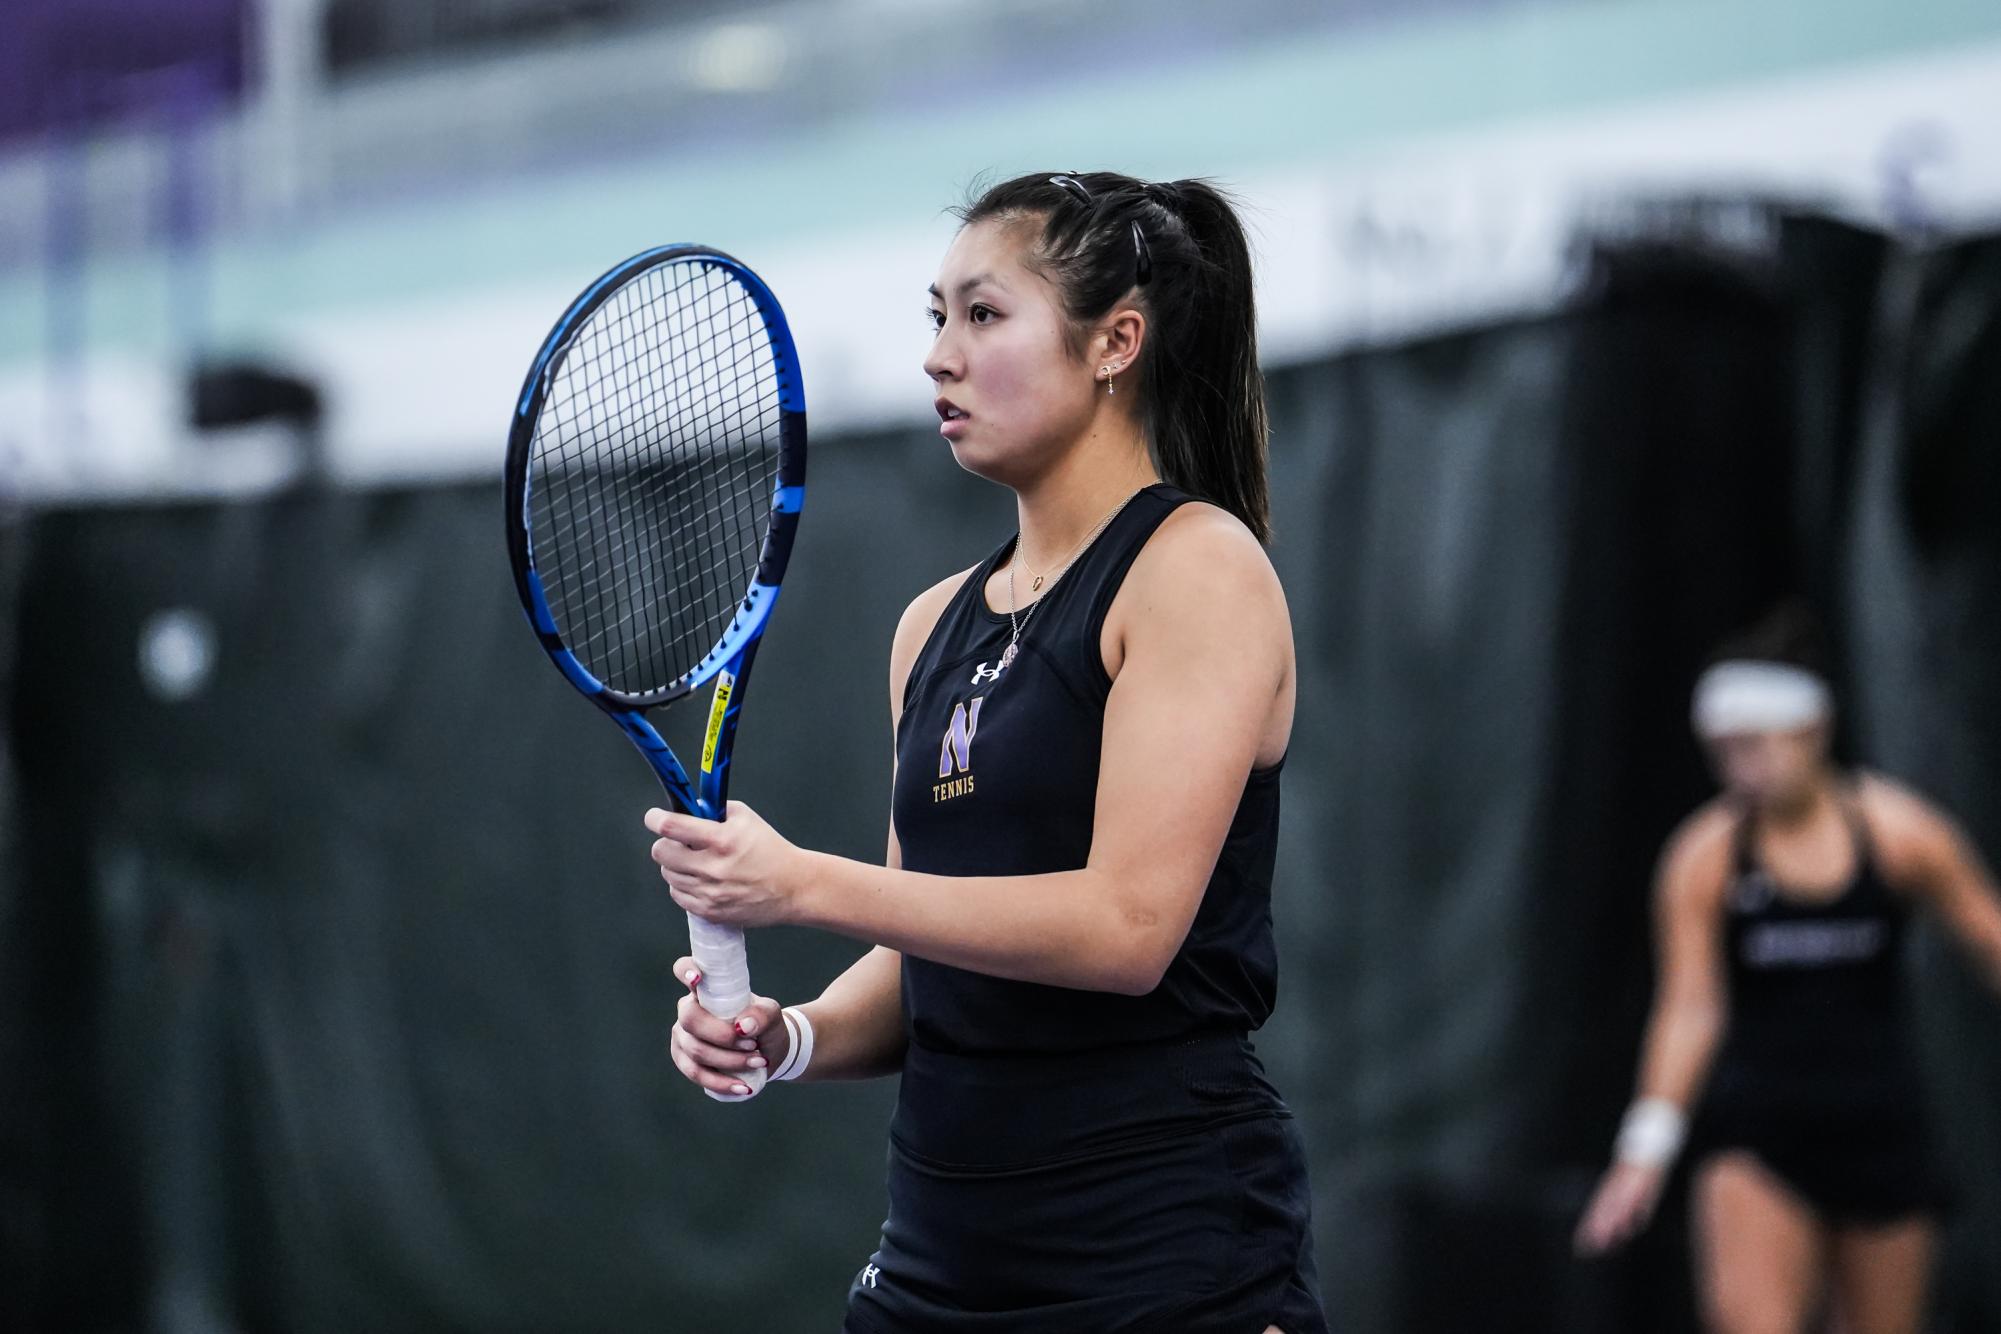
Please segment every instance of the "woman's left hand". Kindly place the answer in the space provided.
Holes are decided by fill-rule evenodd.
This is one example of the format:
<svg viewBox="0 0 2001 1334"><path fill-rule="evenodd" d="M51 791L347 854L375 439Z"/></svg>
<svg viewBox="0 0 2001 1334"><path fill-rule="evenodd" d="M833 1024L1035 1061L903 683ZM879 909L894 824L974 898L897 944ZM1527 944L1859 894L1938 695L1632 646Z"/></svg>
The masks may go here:
<svg viewBox="0 0 2001 1334"><path fill-rule="evenodd" d="M757 928L794 920L803 854L742 802L730 801L725 820L718 822L653 808L645 812L645 826L657 836L650 852L675 902L685 910L714 923Z"/></svg>

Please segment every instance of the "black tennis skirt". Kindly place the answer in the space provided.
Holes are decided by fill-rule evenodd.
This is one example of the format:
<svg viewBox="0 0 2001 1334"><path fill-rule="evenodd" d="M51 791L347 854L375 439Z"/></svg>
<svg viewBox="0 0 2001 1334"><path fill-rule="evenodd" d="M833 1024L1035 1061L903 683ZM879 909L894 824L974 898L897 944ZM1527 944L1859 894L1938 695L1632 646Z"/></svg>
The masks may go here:
<svg viewBox="0 0 2001 1334"><path fill-rule="evenodd" d="M1937 1161L1923 1096L1915 1075L1895 1080L1852 1080L1834 1086L1799 1090L1739 1069L1719 1070L1695 1123L1690 1156L1695 1163L1729 1151L1748 1151L1795 1193L1824 1221L1835 1226L1878 1226L1914 1217L1937 1216L1950 1211L1954 1194Z"/></svg>
<svg viewBox="0 0 2001 1334"><path fill-rule="evenodd" d="M1294 1121L1266 1079L1247 1039L1228 1037L1060 1056L962 1057L909 1049L888 1154L889 1210L879 1247L851 1284L845 1334L1142 1334L1259 1334L1272 1323L1288 1334L1324 1334L1327 1328L1315 1277L1304 1147Z"/></svg>

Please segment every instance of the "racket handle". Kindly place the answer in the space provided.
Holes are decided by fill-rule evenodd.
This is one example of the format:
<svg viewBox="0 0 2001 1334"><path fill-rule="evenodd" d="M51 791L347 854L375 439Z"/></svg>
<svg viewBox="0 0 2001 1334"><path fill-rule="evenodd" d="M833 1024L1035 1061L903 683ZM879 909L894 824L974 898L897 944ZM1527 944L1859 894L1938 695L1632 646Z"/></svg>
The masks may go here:
<svg viewBox="0 0 2001 1334"><path fill-rule="evenodd" d="M733 1020L747 1008L752 1000L744 936L739 928L713 923L689 913L691 952L701 973L696 990L697 999L704 1009L721 1019ZM723 1102L740 1102L754 1096L764 1087L768 1072L764 1069L748 1069L741 1072L740 1079L752 1092L741 1096L704 1089L712 1099Z"/></svg>

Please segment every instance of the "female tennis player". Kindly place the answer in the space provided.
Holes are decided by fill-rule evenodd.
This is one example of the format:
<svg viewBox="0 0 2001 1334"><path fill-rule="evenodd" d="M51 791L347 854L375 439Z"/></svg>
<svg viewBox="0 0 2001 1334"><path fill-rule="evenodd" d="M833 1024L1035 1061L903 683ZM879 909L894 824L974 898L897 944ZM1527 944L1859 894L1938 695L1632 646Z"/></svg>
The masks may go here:
<svg viewBox="0 0 2001 1334"><path fill-rule="evenodd" d="M901 1072L889 1152L889 1213L878 1248L852 1284L844 1329L860 1334L1062 1330L1312 1334L1326 1328L1315 1283L1303 1143L1247 1038L1273 1011L1277 965L1269 907L1281 768L1294 713L1294 658L1286 604L1267 555L1266 411L1256 358L1250 255L1227 199L1199 180L1155 185L1112 173L1040 174L996 184L965 209L928 303L936 337L923 368L936 387L940 432L960 465L1015 492L1020 528L977 566L947 578L909 604L890 649L896 760L887 865L863 864L797 848L738 802L720 825L652 810L653 852L677 904L704 917L749 927L788 922L839 932L876 946L814 1000L786 1009L761 999L731 1026L684 1002L671 1044L677 1067L705 1089L740 1092L741 1071L767 1063L774 1079L851 1079Z"/></svg>
<svg viewBox="0 0 2001 1334"><path fill-rule="evenodd" d="M1923 1100L1899 1005L1901 940L1913 909L1933 912L2001 990L2001 903L1968 841L1934 805L1884 777L1842 773L1829 759L1831 691L1812 661L1810 625L1786 611L1704 673L1694 694L1693 721L1722 779L1724 793L1694 813L1665 848L1655 906L1662 969L1635 1103L1626 1116L1612 1164L1578 1228L1578 1248L1592 1254L1620 1244L1647 1224L1684 1137L1687 1110L1697 1105L1691 1182L1699 1286L1709 1328L1723 1332L1802 1331L1826 1307L1840 1311L1844 1334L1914 1334L1920 1328L1942 1186L1927 1144Z"/></svg>

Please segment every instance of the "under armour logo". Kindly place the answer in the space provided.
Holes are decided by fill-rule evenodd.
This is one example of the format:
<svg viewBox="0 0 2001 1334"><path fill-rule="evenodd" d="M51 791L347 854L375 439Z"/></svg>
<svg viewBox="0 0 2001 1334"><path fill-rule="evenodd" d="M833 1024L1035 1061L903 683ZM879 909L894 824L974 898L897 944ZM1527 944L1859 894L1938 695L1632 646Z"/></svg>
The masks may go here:
<svg viewBox="0 0 2001 1334"><path fill-rule="evenodd" d="M881 1271L875 1264L871 1263L865 1265L861 1275L861 1282L871 1289L878 1287L877 1278Z"/></svg>
<svg viewBox="0 0 2001 1334"><path fill-rule="evenodd" d="M987 680L997 680L1001 673L1001 665L996 665L990 668L985 663L977 664L971 683L977 685Z"/></svg>

